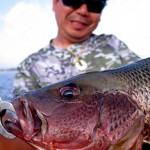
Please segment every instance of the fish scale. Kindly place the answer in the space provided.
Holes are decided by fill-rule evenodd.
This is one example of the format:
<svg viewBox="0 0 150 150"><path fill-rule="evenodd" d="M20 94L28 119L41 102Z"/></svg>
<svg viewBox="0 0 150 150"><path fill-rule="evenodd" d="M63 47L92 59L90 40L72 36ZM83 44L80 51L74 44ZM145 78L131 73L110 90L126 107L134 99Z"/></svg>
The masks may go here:
<svg viewBox="0 0 150 150"><path fill-rule="evenodd" d="M113 71L113 74L119 78L126 84L128 85L129 89L130 92L131 90L131 95L132 99L146 115L145 120L144 140L150 143L150 58L148 58L143 61L138 62L137 65L133 64L129 65L126 67L122 67L119 69Z"/></svg>

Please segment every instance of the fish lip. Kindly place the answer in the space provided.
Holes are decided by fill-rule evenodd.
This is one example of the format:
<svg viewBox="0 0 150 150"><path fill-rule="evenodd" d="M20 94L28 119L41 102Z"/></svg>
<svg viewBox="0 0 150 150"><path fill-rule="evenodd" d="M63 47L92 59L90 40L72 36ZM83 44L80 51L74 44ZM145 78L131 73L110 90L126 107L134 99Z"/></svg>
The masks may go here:
<svg viewBox="0 0 150 150"><path fill-rule="evenodd" d="M21 97L17 100L19 100L19 108L18 110L17 105L15 106L16 114L18 118L19 119L7 120L4 122L6 130L12 133L20 138L27 140L31 140L34 139L40 141L38 140L43 140L46 133L48 127L47 122L44 116L40 111L35 109L32 105L26 98L27 97Z"/></svg>

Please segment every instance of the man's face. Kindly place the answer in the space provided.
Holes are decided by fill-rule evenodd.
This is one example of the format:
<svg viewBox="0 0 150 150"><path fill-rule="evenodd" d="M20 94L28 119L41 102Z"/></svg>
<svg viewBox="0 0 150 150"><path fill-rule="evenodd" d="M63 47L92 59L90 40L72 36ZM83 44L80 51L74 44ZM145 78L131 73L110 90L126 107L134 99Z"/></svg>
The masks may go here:
<svg viewBox="0 0 150 150"><path fill-rule="evenodd" d="M59 30L58 31L58 37L65 38L72 40L72 42L81 42L89 37L94 29L96 28L100 19L101 13L95 13L88 11L87 5L86 4L82 4L79 8L74 8L63 4L62 0L53 0L53 9L55 13L56 19L58 26Z"/></svg>

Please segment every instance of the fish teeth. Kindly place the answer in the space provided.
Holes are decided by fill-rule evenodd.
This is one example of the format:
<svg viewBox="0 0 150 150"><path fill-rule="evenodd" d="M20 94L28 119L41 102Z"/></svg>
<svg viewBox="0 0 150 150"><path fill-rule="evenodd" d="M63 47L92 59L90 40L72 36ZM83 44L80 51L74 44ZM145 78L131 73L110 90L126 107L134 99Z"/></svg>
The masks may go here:
<svg viewBox="0 0 150 150"><path fill-rule="evenodd" d="M6 120L9 120L15 123L16 122L18 121L18 117L16 113L12 111L8 110L6 110L6 114L7 114L9 118Z"/></svg>

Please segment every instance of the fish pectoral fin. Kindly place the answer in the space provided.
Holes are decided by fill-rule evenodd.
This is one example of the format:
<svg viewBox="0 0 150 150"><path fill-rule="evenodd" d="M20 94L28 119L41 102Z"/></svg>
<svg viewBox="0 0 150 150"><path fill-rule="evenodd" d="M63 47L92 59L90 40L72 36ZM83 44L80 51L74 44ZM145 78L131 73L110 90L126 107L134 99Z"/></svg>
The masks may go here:
<svg viewBox="0 0 150 150"><path fill-rule="evenodd" d="M143 140L143 134L141 133L138 137L134 144L133 145L129 150L140 150L141 149L142 150Z"/></svg>
<svg viewBox="0 0 150 150"><path fill-rule="evenodd" d="M143 119L141 118L137 118L139 119L135 120L135 123L131 126L126 135L122 138L115 144L111 146L108 150L135 150L139 149L137 150L142 150L143 140L143 128L144 130L143 125Z"/></svg>

